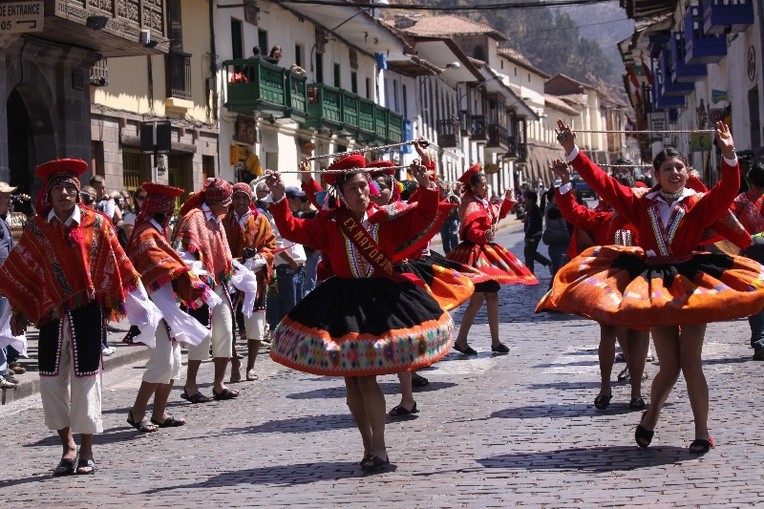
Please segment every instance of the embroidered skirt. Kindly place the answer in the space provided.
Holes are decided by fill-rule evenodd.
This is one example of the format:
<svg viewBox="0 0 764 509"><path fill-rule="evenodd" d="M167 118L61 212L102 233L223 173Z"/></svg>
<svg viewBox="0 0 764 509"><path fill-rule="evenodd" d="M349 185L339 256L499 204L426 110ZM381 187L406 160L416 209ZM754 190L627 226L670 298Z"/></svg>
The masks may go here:
<svg viewBox="0 0 764 509"><path fill-rule="evenodd" d="M425 283L427 290L443 309L449 311L457 307L470 298L474 292L475 284L491 280L489 276L471 267L448 259L436 252L431 252L430 254L419 259L406 261L396 266L396 271L414 274Z"/></svg>
<svg viewBox="0 0 764 509"><path fill-rule="evenodd" d="M498 291L498 285L515 284L535 285L539 282L533 274L517 257L504 247L496 243L476 244L467 241L463 241L448 253L447 258L472 267L488 275L492 281L476 284L475 292L487 292Z"/></svg>
<svg viewBox="0 0 764 509"><path fill-rule="evenodd" d="M551 290L539 302L535 311L555 310L581 315L602 323L644 330L652 326L708 323L744 317L757 313L764 307L764 266L748 258L711 253L696 253L687 261L675 264L653 265L646 264L644 251L640 247L618 246L591 247L557 271Z"/></svg>
<svg viewBox="0 0 764 509"><path fill-rule="evenodd" d="M297 370L320 375L341 376L362 376L388 374L417 369L430 365L444 356L451 348L454 324L449 314L422 288L409 283L398 283L386 278L348 279L332 277L321 284L299 302L275 329L270 354L275 361Z"/></svg>

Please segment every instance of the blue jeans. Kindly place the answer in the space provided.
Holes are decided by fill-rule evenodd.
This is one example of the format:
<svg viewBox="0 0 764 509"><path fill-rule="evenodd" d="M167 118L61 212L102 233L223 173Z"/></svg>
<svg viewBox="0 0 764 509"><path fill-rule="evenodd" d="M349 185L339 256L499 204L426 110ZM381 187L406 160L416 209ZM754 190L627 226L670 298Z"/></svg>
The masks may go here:
<svg viewBox="0 0 764 509"><path fill-rule="evenodd" d="M458 243L458 228L459 224L457 218L447 218L442 225L440 232L442 243L443 253L448 254Z"/></svg>
<svg viewBox="0 0 764 509"><path fill-rule="evenodd" d="M566 262L566 255L568 244L559 244L555 245L548 245L548 254L551 261L551 265L550 272L553 278L556 273Z"/></svg>
<svg viewBox="0 0 764 509"><path fill-rule="evenodd" d="M305 268L300 266L297 270L293 270L287 265L281 265L276 267L277 279L276 312L274 317L276 325L293 309L296 304L303 296L303 286L305 275Z"/></svg>
<svg viewBox="0 0 764 509"><path fill-rule="evenodd" d="M317 266L321 259L321 251L314 251L312 254L308 255L305 267L305 275L303 285L303 290L302 297L303 297L312 291L317 286Z"/></svg>

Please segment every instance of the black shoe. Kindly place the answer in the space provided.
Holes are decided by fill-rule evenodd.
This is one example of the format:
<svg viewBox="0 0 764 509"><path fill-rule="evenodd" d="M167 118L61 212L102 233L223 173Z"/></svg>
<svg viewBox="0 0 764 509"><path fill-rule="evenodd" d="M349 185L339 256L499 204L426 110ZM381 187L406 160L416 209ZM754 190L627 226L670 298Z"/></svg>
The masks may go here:
<svg viewBox="0 0 764 509"><path fill-rule="evenodd" d="M426 378L420 375L415 373L412 378L412 387L417 388L425 387L425 386L429 385L429 380Z"/></svg>
<svg viewBox="0 0 764 509"><path fill-rule="evenodd" d="M390 463L389 458L382 458L375 456L370 455L368 459L364 459L361 464L362 470L367 473L375 473L380 472L390 467Z"/></svg>
<svg viewBox="0 0 764 509"><path fill-rule="evenodd" d="M492 352L499 353L509 353L510 349L505 345L503 343L499 343L497 346L492 346L491 348Z"/></svg>
<svg viewBox="0 0 764 509"><path fill-rule="evenodd" d="M754 352L752 359L752 360L759 361L764 361L764 348L756 348Z"/></svg>
<svg viewBox="0 0 764 509"><path fill-rule="evenodd" d="M689 447L689 451L691 454L702 455L708 453L710 449L714 448L715 444L713 439L709 434L708 439L697 439L692 442Z"/></svg>
<svg viewBox="0 0 764 509"><path fill-rule="evenodd" d="M464 355L471 356L477 355L477 351L476 351L469 346L465 347L467 348L462 349L455 343L454 342L453 349L460 353Z"/></svg>
<svg viewBox="0 0 764 509"><path fill-rule="evenodd" d="M611 394L605 395L600 394L595 398L594 403L596 409L602 411L606 410L609 406L610 402L612 398L612 392Z"/></svg>
<svg viewBox="0 0 764 509"><path fill-rule="evenodd" d="M643 398L639 396L634 396L636 397L632 397L630 402L629 403L629 408L632 409L637 410L641 410L645 408L646 404Z"/></svg>
<svg viewBox="0 0 764 509"><path fill-rule="evenodd" d="M638 446L643 449L647 448L649 446L654 435L654 430L649 430L642 426L642 420L644 419L645 413L642 414L642 419L636 429L635 434L635 440Z"/></svg>

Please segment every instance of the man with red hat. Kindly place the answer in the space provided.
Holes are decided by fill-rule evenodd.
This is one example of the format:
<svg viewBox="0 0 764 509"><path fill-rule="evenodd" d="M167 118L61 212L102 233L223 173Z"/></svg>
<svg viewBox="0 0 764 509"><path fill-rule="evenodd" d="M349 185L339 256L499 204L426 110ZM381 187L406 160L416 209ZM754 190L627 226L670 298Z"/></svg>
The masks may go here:
<svg viewBox="0 0 764 509"><path fill-rule="evenodd" d="M181 218L175 229L174 246L184 258L226 304L210 308L206 305L189 312L203 324L211 328L212 335L200 344L188 348L187 380L181 397L192 403L207 403L211 399L199 391L197 385L197 374L202 361L208 358L211 345L214 369L213 399L226 400L238 397L238 391L227 388L224 381L228 363L232 353L233 325L232 305L228 290L228 284L233 274L233 261L222 219L232 202L232 184L220 178L207 178L203 189L190 197L180 210Z"/></svg>
<svg viewBox="0 0 764 509"><path fill-rule="evenodd" d="M146 331L156 329L160 311L149 301L138 274L120 246L110 221L100 213L79 205L80 176L87 170L87 163L79 159L57 159L38 166L34 173L44 184L37 198L37 215L29 220L18 244L0 270L0 292L8 297L12 308L11 329L16 336L24 332L28 320L39 328L39 352L40 389L46 425L58 432L63 448L61 463L53 470L54 475L95 473L92 445L92 435L103 430L101 415L101 334L107 320L126 314L129 322ZM82 434L78 453L73 433Z"/></svg>
<svg viewBox="0 0 764 509"><path fill-rule="evenodd" d="M252 199L253 189L249 184L242 182L233 185L233 205L223 220L230 249L233 257L242 261L247 268L255 272L257 279L257 295L251 315L247 317L242 308L243 298L236 307L236 318L242 337L247 340L248 353L246 372L246 380L251 381L258 379L253 367L265 333L266 296L271 273L273 269L273 260L276 247L276 238L270 223L266 217L258 212ZM231 382L240 380L240 361L233 351Z"/></svg>
<svg viewBox="0 0 764 509"><path fill-rule="evenodd" d="M173 215L175 200L184 193L182 189L166 185L147 182L142 185L144 200L131 237L128 242L127 253L141 275L142 282L149 291L152 300L161 310L163 319L156 331L156 337L147 338L150 343L154 343L135 402L128 414L127 422L141 432L153 432L160 428L183 426L186 420L168 415L164 410L175 379L179 377L181 361L180 341L193 345L200 344L209 334L209 330L180 308L175 302L179 301L189 308L197 308L206 303L211 306L221 302L190 268L170 245L165 232ZM154 400L152 416L150 420L145 415L147 403L153 394ZM137 338L129 335L126 342L136 342Z"/></svg>

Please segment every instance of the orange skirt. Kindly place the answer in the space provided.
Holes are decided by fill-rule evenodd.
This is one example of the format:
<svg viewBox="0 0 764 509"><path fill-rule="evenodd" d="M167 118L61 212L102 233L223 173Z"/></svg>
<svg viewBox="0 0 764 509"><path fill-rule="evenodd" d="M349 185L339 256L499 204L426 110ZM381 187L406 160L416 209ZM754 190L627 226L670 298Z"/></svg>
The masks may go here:
<svg viewBox="0 0 764 509"><path fill-rule="evenodd" d="M644 251L638 247L612 245L591 247L557 271L551 290L537 304L536 312L555 310L584 316L602 323L642 330L663 325L699 324L745 317L759 312L764 306L764 266L748 258L711 253L695 253L688 261L674 264L654 265L646 264Z"/></svg>
<svg viewBox="0 0 764 509"><path fill-rule="evenodd" d="M516 257L508 250L501 245L493 243L479 244L463 241L447 254L447 258L475 268L500 284L517 284L534 285L538 284L538 280L530 270Z"/></svg>

